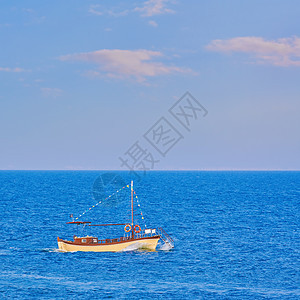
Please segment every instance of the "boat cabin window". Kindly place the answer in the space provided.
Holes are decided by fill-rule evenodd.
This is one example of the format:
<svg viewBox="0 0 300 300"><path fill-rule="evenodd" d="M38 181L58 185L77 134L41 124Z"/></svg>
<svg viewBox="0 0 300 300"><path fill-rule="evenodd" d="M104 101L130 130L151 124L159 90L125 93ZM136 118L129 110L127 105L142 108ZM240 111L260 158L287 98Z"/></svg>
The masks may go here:
<svg viewBox="0 0 300 300"><path fill-rule="evenodd" d="M82 243L86 243L86 239L82 239L81 241Z"/></svg>
<svg viewBox="0 0 300 300"><path fill-rule="evenodd" d="M93 239L93 243L97 243L97 239Z"/></svg>

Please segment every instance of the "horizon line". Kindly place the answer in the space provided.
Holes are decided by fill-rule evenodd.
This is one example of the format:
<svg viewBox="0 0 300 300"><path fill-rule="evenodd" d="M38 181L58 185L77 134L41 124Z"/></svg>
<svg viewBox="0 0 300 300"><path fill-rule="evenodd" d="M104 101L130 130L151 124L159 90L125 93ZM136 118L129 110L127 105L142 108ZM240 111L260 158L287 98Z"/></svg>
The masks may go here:
<svg viewBox="0 0 300 300"><path fill-rule="evenodd" d="M133 170L133 172L146 172L167 171L300 171L300 169L157 169L153 170L145 170L147 171L141 170ZM0 169L0 171L102 171L107 171L126 172L131 172L130 170L110 169L79 169L73 168L75 169Z"/></svg>

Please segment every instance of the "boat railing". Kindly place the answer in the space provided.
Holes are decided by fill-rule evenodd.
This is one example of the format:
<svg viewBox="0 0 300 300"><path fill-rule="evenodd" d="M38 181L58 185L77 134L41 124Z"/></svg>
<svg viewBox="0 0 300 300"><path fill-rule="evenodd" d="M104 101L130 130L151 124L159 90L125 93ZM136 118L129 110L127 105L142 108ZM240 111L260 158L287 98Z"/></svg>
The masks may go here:
<svg viewBox="0 0 300 300"><path fill-rule="evenodd" d="M163 241L166 243L168 243L173 249L174 245L174 240L167 234L163 228L159 227L157 229L158 233Z"/></svg>
<svg viewBox="0 0 300 300"><path fill-rule="evenodd" d="M129 236L124 236L124 237L109 239L98 240L98 243L101 244L107 244L120 242L129 240L132 238Z"/></svg>
<svg viewBox="0 0 300 300"><path fill-rule="evenodd" d="M134 238L132 238L131 234L127 234L122 237L109 239L97 239L89 240L89 239L84 241L84 243L93 244L93 243L102 244L109 244L128 241L135 239L145 238L149 237L158 236L166 243L167 243L172 247L174 247L174 242L172 238L160 227L156 228L158 229L146 229L135 233ZM75 236L74 235L74 240L82 240L76 236ZM84 237L87 238L91 238L89 237Z"/></svg>
<svg viewBox="0 0 300 300"><path fill-rule="evenodd" d="M134 237L135 239L138 238L150 237L159 235L161 238L163 240L168 243L173 247L174 247L174 242L172 238L160 227L156 229L145 229L138 233L135 233ZM131 234L127 234L122 237L109 239L100 239L96 242L98 242L98 244L109 244L113 243L122 242L130 240L132 240Z"/></svg>

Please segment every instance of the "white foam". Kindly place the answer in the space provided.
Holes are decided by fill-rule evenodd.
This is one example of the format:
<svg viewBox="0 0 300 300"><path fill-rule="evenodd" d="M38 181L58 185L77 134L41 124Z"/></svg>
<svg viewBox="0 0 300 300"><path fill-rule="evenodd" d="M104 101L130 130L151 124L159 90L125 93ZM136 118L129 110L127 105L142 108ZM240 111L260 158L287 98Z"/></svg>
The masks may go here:
<svg viewBox="0 0 300 300"><path fill-rule="evenodd" d="M147 244L145 243L136 242L136 243L131 244L122 250L121 250L122 252L127 251L133 251L141 249L143 249L147 248Z"/></svg>
<svg viewBox="0 0 300 300"><path fill-rule="evenodd" d="M170 244L171 243L165 242L159 249L159 250L164 251L168 251L174 247Z"/></svg>
<svg viewBox="0 0 300 300"><path fill-rule="evenodd" d="M59 253L63 253L68 252L66 251L55 248L44 248L46 249L41 249L41 251L46 252L52 252ZM70 252L75 252L73 251L69 251Z"/></svg>

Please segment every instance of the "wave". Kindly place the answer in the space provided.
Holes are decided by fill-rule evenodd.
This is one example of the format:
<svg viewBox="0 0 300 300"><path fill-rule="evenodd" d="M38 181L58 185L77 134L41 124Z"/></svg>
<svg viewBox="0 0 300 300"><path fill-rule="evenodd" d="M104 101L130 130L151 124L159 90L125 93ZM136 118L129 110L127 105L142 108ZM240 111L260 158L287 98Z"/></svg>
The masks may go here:
<svg viewBox="0 0 300 300"><path fill-rule="evenodd" d="M163 251L168 251L174 248L173 247L173 246L167 242L166 241L163 245L162 244L158 250Z"/></svg>
<svg viewBox="0 0 300 300"><path fill-rule="evenodd" d="M10 251L8 250L0 250L0 256L3 256L10 255Z"/></svg>
<svg viewBox="0 0 300 300"><path fill-rule="evenodd" d="M55 248L47 248L43 249L39 249L39 251L43 252L47 252L52 253L50 252L59 253L67 253L67 251L66 251ZM76 252L74 251L68 251L69 252Z"/></svg>

